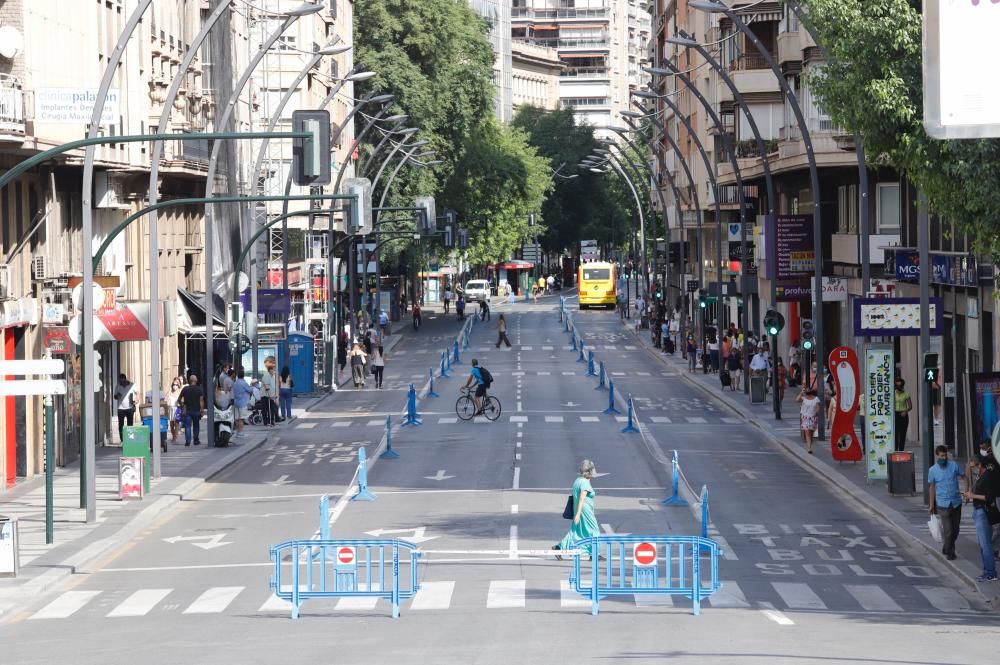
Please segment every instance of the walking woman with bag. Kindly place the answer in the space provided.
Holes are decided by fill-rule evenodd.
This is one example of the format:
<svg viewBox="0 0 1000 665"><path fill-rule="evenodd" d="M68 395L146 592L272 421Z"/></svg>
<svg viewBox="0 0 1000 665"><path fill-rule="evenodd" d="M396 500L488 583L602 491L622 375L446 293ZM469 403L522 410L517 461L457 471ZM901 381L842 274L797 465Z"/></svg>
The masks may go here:
<svg viewBox="0 0 1000 665"><path fill-rule="evenodd" d="M291 376L289 367L285 366L282 370L280 375L279 392L279 398L280 416L285 419L290 419L292 414L291 408L294 383Z"/></svg>
<svg viewBox="0 0 1000 665"><path fill-rule="evenodd" d="M385 356L380 347L376 348L372 356L373 373L375 382L375 389L381 389L382 387L385 364Z"/></svg>
<svg viewBox="0 0 1000 665"><path fill-rule="evenodd" d="M350 354L350 363L352 370L353 381L355 389L359 389L365 385L365 371L366 355L360 344L355 342Z"/></svg>
<svg viewBox="0 0 1000 665"><path fill-rule="evenodd" d="M570 502L572 502L571 525L569 531L559 543L553 546L553 550L573 550L576 542L599 535L600 529L596 516L594 506L595 492L591 484L591 480L596 473L596 466L590 459L584 459L578 469L579 475L573 484L566 508L570 510ZM589 544L581 545L592 557L596 554L590 550ZM562 560L561 555L557 554L556 559ZM568 514L564 510L564 517Z"/></svg>
<svg viewBox="0 0 1000 665"><path fill-rule="evenodd" d="M507 326L505 318L503 314L499 315L497 330L498 328L498 340L496 344L496 348L500 348L501 343L505 343L508 348L510 348L511 344L507 335Z"/></svg>

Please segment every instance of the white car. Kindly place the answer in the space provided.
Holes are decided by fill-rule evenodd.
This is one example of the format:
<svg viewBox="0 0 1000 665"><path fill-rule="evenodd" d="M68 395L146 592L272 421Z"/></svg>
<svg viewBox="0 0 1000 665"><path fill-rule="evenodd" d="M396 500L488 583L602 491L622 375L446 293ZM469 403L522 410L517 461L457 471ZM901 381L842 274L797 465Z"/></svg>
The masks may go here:
<svg viewBox="0 0 1000 665"><path fill-rule="evenodd" d="M474 301L478 302L484 300L489 302L491 298L490 287L487 280L471 280L466 283L464 290L465 299L470 302Z"/></svg>

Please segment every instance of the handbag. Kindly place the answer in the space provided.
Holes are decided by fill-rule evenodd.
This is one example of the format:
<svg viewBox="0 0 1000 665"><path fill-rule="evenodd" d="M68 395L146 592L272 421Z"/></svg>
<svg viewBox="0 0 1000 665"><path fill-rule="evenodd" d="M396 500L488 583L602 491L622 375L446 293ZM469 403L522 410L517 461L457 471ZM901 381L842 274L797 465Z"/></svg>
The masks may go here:
<svg viewBox="0 0 1000 665"><path fill-rule="evenodd" d="M933 514L928 521L927 524L931 537L938 543L943 543L943 533L942 524L940 518L937 514Z"/></svg>
<svg viewBox="0 0 1000 665"><path fill-rule="evenodd" d="M183 416L183 411L181 406L175 407L174 420L177 422L183 422L184 417Z"/></svg>
<svg viewBox="0 0 1000 665"><path fill-rule="evenodd" d="M565 519L570 519L570 520L574 518L574 498L572 494L567 497L567 500L562 516Z"/></svg>

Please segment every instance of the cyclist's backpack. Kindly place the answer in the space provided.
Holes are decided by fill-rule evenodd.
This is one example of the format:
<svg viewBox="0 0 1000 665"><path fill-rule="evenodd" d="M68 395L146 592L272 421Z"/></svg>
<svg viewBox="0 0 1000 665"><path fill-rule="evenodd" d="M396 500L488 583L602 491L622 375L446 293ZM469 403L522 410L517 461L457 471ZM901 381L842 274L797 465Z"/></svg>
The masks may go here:
<svg viewBox="0 0 1000 665"><path fill-rule="evenodd" d="M479 368L482 379L486 388L490 388L493 381L493 378L489 371L485 368L480 366Z"/></svg>

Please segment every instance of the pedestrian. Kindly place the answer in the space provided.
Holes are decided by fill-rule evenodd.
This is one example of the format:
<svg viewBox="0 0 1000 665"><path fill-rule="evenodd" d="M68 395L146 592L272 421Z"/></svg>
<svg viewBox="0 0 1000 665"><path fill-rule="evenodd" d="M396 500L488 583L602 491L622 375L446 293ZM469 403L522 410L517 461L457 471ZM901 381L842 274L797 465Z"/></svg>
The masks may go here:
<svg viewBox="0 0 1000 665"><path fill-rule="evenodd" d="M776 360L775 375L775 379L777 386L779 402L783 402L785 391L788 381L788 372L781 358L779 356Z"/></svg>
<svg viewBox="0 0 1000 665"><path fill-rule="evenodd" d="M625 314L627 305L627 301L624 295L619 292L616 298L621 321L624 321L626 317Z"/></svg>
<svg viewBox="0 0 1000 665"><path fill-rule="evenodd" d="M373 346L373 325L369 324L367 328L365 328L365 332L362 340L362 344L367 355L371 355Z"/></svg>
<svg viewBox="0 0 1000 665"><path fill-rule="evenodd" d="M446 284L444 292L444 313L448 314L450 310L450 304L453 296L450 284Z"/></svg>
<svg viewBox="0 0 1000 665"><path fill-rule="evenodd" d="M390 326L388 314L383 310L379 311L378 321L383 337L389 334L389 326Z"/></svg>
<svg viewBox="0 0 1000 665"><path fill-rule="evenodd" d="M456 311L458 320L464 320L465 316L465 306L466 304L463 295L459 295L456 304Z"/></svg>
<svg viewBox="0 0 1000 665"><path fill-rule="evenodd" d="M507 335L507 324L504 315L500 313L498 321L498 340L496 344L496 348L500 348L500 343L506 343L507 348L511 348L511 344Z"/></svg>
<svg viewBox="0 0 1000 665"><path fill-rule="evenodd" d="M277 404L279 397L279 385L278 376L276 370L276 358L269 356L264 360L265 371L262 379L262 383L265 400L265 423L269 426L273 426L275 422L281 422L282 419L279 417Z"/></svg>
<svg viewBox="0 0 1000 665"><path fill-rule="evenodd" d="M166 396L166 401L169 408L169 428L171 435L171 441L176 443L180 426L183 421L183 412L180 408L178 403L180 394L184 386L183 378L179 376L173 379L169 390Z"/></svg>
<svg viewBox="0 0 1000 665"><path fill-rule="evenodd" d="M357 390L365 386L365 366L367 356L359 343L355 343L350 353L350 365L351 363L354 386Z"/></svg>
<svg viewBox="0 0 1000 665"><path fill-rule="evenodd" d="M819 400L816 395L816 391L808 387L796 397L796 401L800 402L800 427L807 450L808 454L813 454L812 448L814 431L818 426L818 420L820 405Z"/></svg>
<svg viewBox="0 0 1000 665"><path fill-rule="evenodd" d="M931 466L927 473L927 481L929 488L929 514L938 516L941 521L943 537L942 552L948 560L955 560L955 545L959 532L962 508L962 497L960 492L958 479L964 477L965 473L960 465L948 458L948 448L944 445L938 445L935 449L935 464Z"/></svg>
<svg viewBox="0 0 1000 665"><path fill-rule="evenodd" d="M200 420L205 411L205 397L203 389L199 384L197 375L192 373L188 378L188 385L183 388L180 394L179 403L183 406L184 414L185 446L200 445Z"/></svg>
<svg viewBox="0 0 1000 665"><path fill-rule="evenodd" d="M376 389L381 389L382 387L385 364L385 357L380 347L373 355L372 363Z"/></svg>
<svg viewBox="0 0 1000 665"><path fill-rule="evenodd" d="M220 386L223 391L231 395L233 387L235 381L235 377L231 363L227 362L223 364L221 373L219 375L217 385Z"/></svg>
<svg viewBox="0 0 1000 665"><path fill-rule="evenodd" d="M553 550L571 550L578 541L584 541L600 534L600 529L594 509L595 492L590 482L596 473L595 463L588 459L584 459L579 466L579 475L572 485L571 494L573 502L573 518L569 531L559 543L553 546ZM592 557L600 554L592 551L589 543L581 543L581 548L588 552ZM556 558L561 560L561 556L557 554Z"/></svg>
<svg viewBox="0 0 1000 665"><path fill-rule="evenodd" d="M795 338L792 342L788 353L789 385L792 386L798 385L800 379L801 369L801 348L799 340Z"/></svg>
<svg viewBox="0 0 1000 665"><path fill-rule="evenodd" d="M237 378L233 386L233 398L235 409L234 417L236 430L235 437L240 438L244 437L243 429L251 408L253 394L253 390L245 378L245 372L242 367L237 372Z"/></svg>
<svg viewBox="0 0 1000 665"><path fill-rule="evenodd" d="M660 325L661 347L663 352L673 354L672 346L673 342L670 333L670 323L664 319Z"/></svg>
<svg viewBox="0 0 1000 665"><path fill-rule="evenodd" d="M485 297L479 301L479 316L481 321L486 321L491 319L490 307L489 306L488 297Z"/></svg>
<svg viewBox="0 0 1000 665"><path fill-rule="evenodd" d="M282 419L290 419L292 414L292 401L294 382L291 376L289 366L284 366L280 374L279 391L279 414Z"/></svg>
<svg viewBox="0 0 1000 665"><path fill-rule="evenodd" d="M993 455L989 439L980 443L980 455L978 465L979 474L971 490L963 494L966 501L971 501L973 505L973 516L983 569L982 574L976 579L980 582L996 582L997 578L994 547L992 541L992 526L1000 522L1000 512L995 503L1000 494L1000 469Z"/></svg>
<svg viewBox="0 0 1000 665"><path fill-rule="evenodd" d="M900 377L896 377L895 381L894 402L895 424L895 451L899 452L905 450L907 432L909 421L909 414L912 409L912 403L910 395L905 390L905 381Z"/></svg>
<svg viewBox="0 0 1000 665"><path fill-rule="evenodd" d="M381 352L384 346L385 336L382 328L373 326L370 330L371 335L370 336L372 350L368 350L370 355L373 349L377 349Z"/></svg>
<svg viewBox="0 0 1000 665"><path fill-rule="evenodd" d="M133 425L136 406L135 387L133 383L129 381L125 373L121 373L114 391L114 397L117 409L117 413L119 425L120 439L124 443L124 427Z"/></svg>
<svg viewBox="0 0 1000 665"><path fill-rule="evenodd" d="M732 390L735 391L737 386L741 383L742 371L741 352L737 346L733 344L730 349L726 362L728 369L732 378Z"/></svg>
<svg viewBox="0 0 1000 665"><path fill-rule="evenodd" d="M339 336L337 350L337 361L339 369L338 376L338 383L339 381L339 374L343 372L346 366L347 360L349 336L343 332Z"/></svg>
<svg viewBox="0 0 1000 665"><path fill-rule="evenodd" d="M421 324L422 320L421 308L419 302L414 301L412 308L412 324L414 331L418 330Z"/></svg>
<svg viewBox="0 0 1000 665"><path fill-rule="evenodd" d="M553 293L555 285L555 280L554 276L550 274L546 279L547 290L549 294Z"/></svg>
<svg viewBox="0 0 1000 665"><path fill-rule="evenodd" d="M693 334L689 334L686 342L689 368L689 372L695 372L697 367L697 354L698 348L696 340Z"/></svg>

